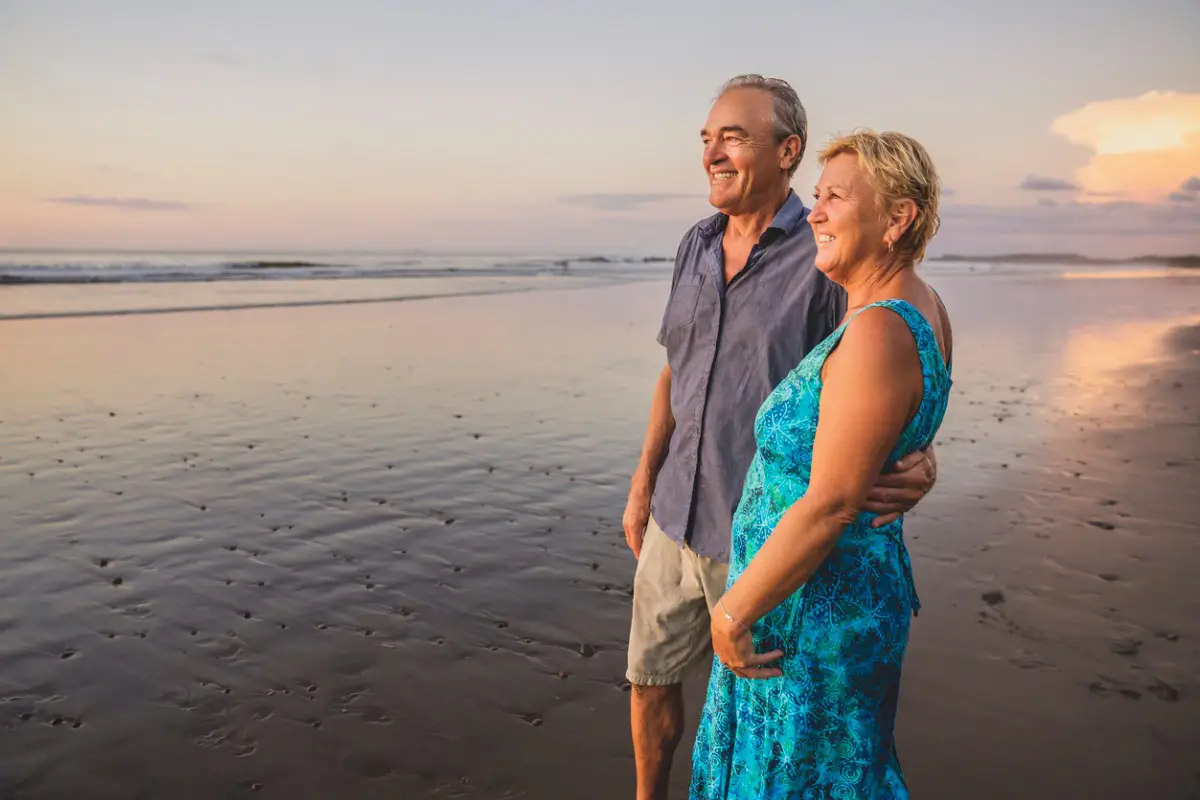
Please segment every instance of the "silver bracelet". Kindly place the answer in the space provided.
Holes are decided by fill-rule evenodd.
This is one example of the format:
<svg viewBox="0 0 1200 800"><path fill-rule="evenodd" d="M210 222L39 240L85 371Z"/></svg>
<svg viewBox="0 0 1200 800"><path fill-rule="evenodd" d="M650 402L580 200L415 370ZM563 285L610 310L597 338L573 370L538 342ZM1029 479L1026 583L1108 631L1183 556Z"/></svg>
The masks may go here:
<svg viewBox="0 0 1200 800"><path fill-rule="evenodd" d="M751 629L735 618L728 612L723 603L723 598L718 598L718 604L726 619L738 625L748 632L751 632Z"/></svg>

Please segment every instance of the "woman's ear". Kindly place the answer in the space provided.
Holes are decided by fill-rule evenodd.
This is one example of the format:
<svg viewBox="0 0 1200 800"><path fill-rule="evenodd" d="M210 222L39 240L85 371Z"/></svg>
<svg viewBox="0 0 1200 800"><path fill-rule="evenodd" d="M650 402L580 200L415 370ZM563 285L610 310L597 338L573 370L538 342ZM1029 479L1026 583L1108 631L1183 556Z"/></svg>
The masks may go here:
<svg viewBox="0 0 1200 800"><path fill-rule="evenodd" d="M893 203L888 218L888 229L886 234L887 240L894 243L900 239L915 221L917 214L917 206L913 200L905 198Z"/></svg>

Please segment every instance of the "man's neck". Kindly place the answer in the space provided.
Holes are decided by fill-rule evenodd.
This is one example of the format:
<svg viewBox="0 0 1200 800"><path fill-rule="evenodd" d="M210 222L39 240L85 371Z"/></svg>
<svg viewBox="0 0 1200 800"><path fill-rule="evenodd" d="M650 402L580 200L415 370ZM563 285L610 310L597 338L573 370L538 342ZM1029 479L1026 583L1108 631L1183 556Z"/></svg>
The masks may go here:
<svg viewBox="0 0 1200 800"><path fill-rule="evenodd" d="M735 215L729 215L725 231L726 236L740 240L757 242L790 196L790 187L785 185L781 191L772 196L771 201L752 211Z"/></svg>

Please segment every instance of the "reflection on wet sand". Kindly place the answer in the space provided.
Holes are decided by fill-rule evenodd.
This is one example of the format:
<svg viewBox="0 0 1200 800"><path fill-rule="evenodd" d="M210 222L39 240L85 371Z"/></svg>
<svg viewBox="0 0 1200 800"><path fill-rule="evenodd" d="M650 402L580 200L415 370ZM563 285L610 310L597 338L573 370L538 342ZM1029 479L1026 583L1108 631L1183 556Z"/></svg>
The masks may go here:
<svg viewBox="0 0 1200 800"><path fill-rule="evenodd" d="M666 285L643 285L378 305L0 323L0 383L9 388L0 400L0 510L5 596L0 628L0 796L233 797L627 797L632 775L623 656L634 562L620 534L620 515L662 352L653 341ZM900 751L916 797L1176 797L1192 789L1200 634L1190 588L1198 563L1189 487L1195 486L1198 382L1194 348L1157 352L1163 327L1189 317L1186 295L1165 283L981 277L938 278L956 323L956 392L939 446L940 487L908 524L922 611L914 626L901 705ZM677 791L687 784L687 743L674 773ZM688 688L698 700L703 669Z"/></svg>
<svg viewBox="0 0 1200 800"><path fill-rule="evenodd" d="M1200 323L1200 316L1182 316L1173 319L1092 325L1076 331L1064 342L1061 366L1049 383L1052 390L1048 395L1060 411L1087 417L1096 416L1106 410L1121 410L1123 402L1129 402L1138 386L1130 384L1130 368L1163 364L1180 356L1168 343L1173 331L1187 329Z"/></svg>

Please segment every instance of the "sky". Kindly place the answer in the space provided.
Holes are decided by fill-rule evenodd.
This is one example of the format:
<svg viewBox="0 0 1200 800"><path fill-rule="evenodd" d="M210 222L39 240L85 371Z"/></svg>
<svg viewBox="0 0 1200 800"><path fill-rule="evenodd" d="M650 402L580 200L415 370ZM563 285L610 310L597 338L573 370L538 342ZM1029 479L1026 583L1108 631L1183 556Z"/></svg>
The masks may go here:
<svg viewBox="0 0 1200 800"><path fill-rule="evenodd" d="M928 148L943 179L942 225L929 254L1069 251L1101 256L1200 252L1200 3L1184 0L983 3L861 0L853 3L531 0L340 0L210 0L185 3L160 0L0 0L0 247L152 249L339 249L637 253L671 256L686 228L710 213L698 134L720 83L744 71L784 78L796 88L810 115L810 145L792 186L807 202L819 172L815 154L832 136L860 127L907 132Z"/></svg>

